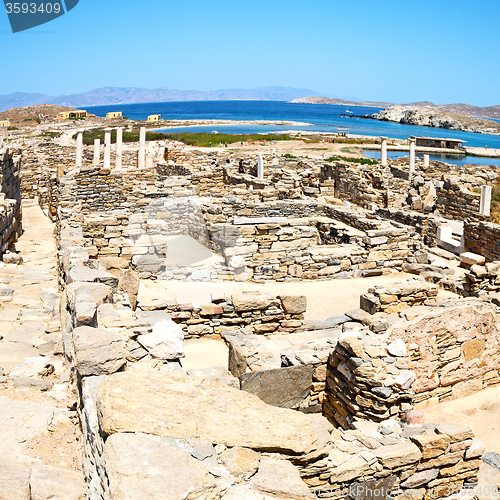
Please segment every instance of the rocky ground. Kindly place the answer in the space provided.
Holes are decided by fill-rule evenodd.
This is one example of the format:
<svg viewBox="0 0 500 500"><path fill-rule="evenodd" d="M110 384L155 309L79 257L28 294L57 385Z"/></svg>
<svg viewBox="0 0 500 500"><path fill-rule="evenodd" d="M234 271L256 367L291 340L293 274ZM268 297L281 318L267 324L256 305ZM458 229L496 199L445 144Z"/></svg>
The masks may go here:
<svg viewBox="0 0 500 500"><path fill-rule="evenodd" d="M52 225L38 206L23 205L24 233L16 247L21 254L10 254L13 263L3 264L0 270L0 409L0 499L19 500L41 499L77 500L83 497L83 478L81 472L81 436L76 412L74 406L75 398L69 389L69 372L63 367L59 299L57 288L56 251ZM24 263L15 264L20 255Z"/></svg>

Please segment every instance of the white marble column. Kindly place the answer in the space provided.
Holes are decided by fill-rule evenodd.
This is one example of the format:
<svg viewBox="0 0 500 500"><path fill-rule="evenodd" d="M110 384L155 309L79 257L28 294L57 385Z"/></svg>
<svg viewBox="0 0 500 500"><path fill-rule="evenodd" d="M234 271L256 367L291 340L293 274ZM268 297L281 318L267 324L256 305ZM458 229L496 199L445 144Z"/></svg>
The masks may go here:
<svg viewBox="0 0 500 500"><path fill-rule="evenodd" d="M380 137L381 141L381 164L382 166L386 166L387 164L387 143L388 137Z"/></svg>
<svg viewBox="0 0 500 500"><path fill-rule="evenodd" d="M99 165L100 161L100 139L95 139L94 142L94 153L93 164L95 165Z"/></svg>
<svg viewBox="0 0 500 500"><path fill-rule="evenodd" d="M76 161L75 166L77 167L81 167L82 165L83 145L83 135L82 133L78 133L77 137L76 146Z"/></svg>
<svg viewBox="0 0 500 500"><path fill-rule="evenodd" d="M410 149L410 153L409 170L410 178L412 177L415 171L415 158L416 144L416 140L414 139L409 139Z"/></svg>
<svg viewBox="0 0 500 500"><path fill-rule="evenodd" d="M140 168L144 168L145 166L146 140L146 128L141 126L140 131L139 152L138 163L138 167Z"/></svg>
<svg viewBox="0 0 500 500"><path fill-rule="evenodd" d="M105 135L104 156L104 168L110 169L111 167L111 162L110 164L111 156L111 129L105 129Z"/></svg>
<svg viewBox="0 0 500 500"><path fill-rule="evenodd" d="M428 154L424 154L423 157L424 162L424 166L427 167L430 165L430 158Z"/></svg>
<svg viewBox="0 0 500 500"><path fill-rule="evenodd" d="M116 161L115 165L117 170L121 170L122 166L122 157L123 145L122 147L123 139L123 130L122 126L117 128L116 149Z"/></svg>
<svg viewBox="0 0 500 500"><path fill-rule="evenodd" d="M490 216L492 190L492 186L483 185L481 188L480 209L479 212L482 215L486 216Z"/></svg>
<svg viewBox="0 0 500 500"><path fill-rule="evenodd" d="M257 175L258 179L263 180L264 178L264 164L263 160L262 155L260 152L258 155L258 166Z"/></svg>

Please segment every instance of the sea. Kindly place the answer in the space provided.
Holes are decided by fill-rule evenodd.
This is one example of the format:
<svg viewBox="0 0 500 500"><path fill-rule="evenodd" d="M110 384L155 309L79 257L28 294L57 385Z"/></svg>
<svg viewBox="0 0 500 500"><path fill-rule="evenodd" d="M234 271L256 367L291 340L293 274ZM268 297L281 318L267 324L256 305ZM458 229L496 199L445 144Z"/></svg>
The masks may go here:
<svg viewBox="0 0 500 500"><path fill-rule="evenodd" d="M183 101L173 102L129 104L86 107L87 111L101 117L112 111L122 111L123 115L134 120L146 120L148 115L161 114L163 120L190 120L203 119L245 121L292 121L312 124L308 125L270 125L242 124L178 127L158 130L168 132L214 132L235 134L278 133L290 130L300 130L316 132L336 133L338 128L347 128L351 134L379 137L386 136L393 138L404 139L413 136L441 137L459 139L468 147L488 147L500 150L500 135L483 134L409 125L348 116L342 115L365 115L375 113L383 108L354 106L293 103L278 101ZM470 156L444 155L433 155L433 159L437 159L458 165L471 163L489 165L500 165L500 159L489 159ZM368 156L377 158L377 152L367 152Z"/></svg>

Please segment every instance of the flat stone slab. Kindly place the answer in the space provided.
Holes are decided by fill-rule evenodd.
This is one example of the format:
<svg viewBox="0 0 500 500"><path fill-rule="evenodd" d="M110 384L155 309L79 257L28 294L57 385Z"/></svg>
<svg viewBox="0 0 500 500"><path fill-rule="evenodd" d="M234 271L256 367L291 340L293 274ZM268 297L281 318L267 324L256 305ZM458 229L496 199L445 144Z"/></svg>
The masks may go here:
<svg viewBox="0 0 500 500"><path fill-rule="evenodd" d="M273 224L278 224L283 225L288 224L288 219L285 217L260 217L256 218L246 217L235 217L233 220L233 225L250 225Z"/></svg>
<svg viewBox="0 0 500 500"><path fill-rule="evenodd" d="M0 342L0 367L4 369L6 372L10 372L14 367L23 363L26 358L39 356L39 351L35 347L19 342L12 342L4 340Z"/></svg>
<svg viewBox="0 0 500 500"><path fill-rule="evenodd" d="M181 439L197 438L231 446L240 446L258 450L298 455L306 454L316 449L322 449L329 441L329 430L331 426L326 419L308 416L298 412L267 405L254 395L225 386L213 381L203 380L174 373L162 373L136 365L132 370L111 375L98 389L97 407L102 431L106 436L121 432L140 432Z"/></svg>
<svg viewBox="0 0 500 500"><path fill-rule="evenodd" d="M187 498L218 498L211 495L213 489L223 490L226 483L214 477L203 462L192 457L190 453L178 448L169 440L143 434L136 435L119 433L113 435L107 439L104 450L104 462L110 485L110 498L126 500L158 499L163 498L170 500L183 500Z"/></svg>
<svg viewBox="0 0 500 500"><path fill-rule="evenodd" d="M314 369L314 365L302 365L270 370L266 370L241 374L241 390L254 394L267 404L283 408L297 408L304 399L309 395L312 385L312 376Z"/></svg>

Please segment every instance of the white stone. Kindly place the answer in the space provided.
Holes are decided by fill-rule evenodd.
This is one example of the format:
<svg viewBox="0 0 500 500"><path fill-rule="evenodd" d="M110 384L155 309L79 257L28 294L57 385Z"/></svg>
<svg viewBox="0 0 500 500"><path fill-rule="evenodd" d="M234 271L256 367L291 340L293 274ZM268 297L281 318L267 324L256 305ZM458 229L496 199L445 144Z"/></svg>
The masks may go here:
<svg viewBox="0 0 500 500"><path fill-rule="evenodd" d="M398 376L395 379L394 383L402 389L405 390L409 389L415 381L416 377L415 373L409 370L402 370Z"/></svg>
<svg viewBox="0 0 500 500"><path fill-rule="evenodd" d="M479 212L482 215L486 216L490 216L491 204L492 190L491 186L482 185L481 188L480 209Z"/></svg>
<svg viewBox="0 0 500 500"><path fill-rule="evenodd" d="M122 160L123 138L123 130L122 126L117 128L116 150L116 161L115 165L117 170L120 170L122 167Z"/></svg>
<svg viewBox="0 0 500 500"><path fill-rule="evenodd" d="M166 360L174 360L185 357L183 348L184 332L177 324L172 321L162 320L154 325L152 333L138 336L137 340L153 357Z"/></svg>
<svg viewBox="0 0 500 500"><path fill-rule="evenodd" d="M460 262L467 265L484 265L485 261L486 261L485 257L482 256L471 252L465 252L460 255Z"/></svg>
<svg viewBox="0 0 500 500"><path fill-rule="evenodd" d="M387 165L387 142L388 138L386 137L380 137L381 141L381 165L383 166Z"/></svg>
<svg viewBox="0 0 500 500"><path fill-rule="evenodd" d="M83 135L82 133L78 133L77 137L76 148L76 161L75 166L77 167L81 167L82 165L83 145Z"/></svg>
<svg viewBox="0 0 500 500"><path fill-rule="evenodd" d="M104 158L104 168L110 169L111 145L111 129L105 129L105 137Z"/></svg>
<svg viewBox="0 0 500 500"><path fill-rule="evenodd" d="M473 438L473 441L471 445L467 451L466 449L465 457L467 460L479 457L486 451L486 447L484 443L480 440L477 438Z"/></svg>
<svg viewBox="0 0 500 500"><path fill-rule="evenodd" d="M264 178L264 165L263 161L262 154L259 153L258 156L258 170L257 175L258 179L263 180Z"/></svg>
<svg viewBox="0 0 500 500"><path fill-rule="evenodd" d="M94 165L98 165L100 161L100 139L95 139L94 142L94 154L93 163Z"/></svg>
<svg viewBox="0 0 500 500"><path fill-rule="evenodd" d="M145 167L146 143L146 128L141 126L140 131L139 152L138 162L138 166L139 168L143 168Z"/></svg>
<svg viewBox="0 0 500 500"><path fill-rule="evenodd" d="M415 156L416 144L416 140L411 138L409 141L410 147L410 159L409 168L410 180L413 175L415 170Z"/></svg>
<svg viewBox="0 0 500 500"><path fill-rule="evenodd" d="M29 378L48 375L54 371L54 367L51 363L51 359L47 357L27 357L22 364L15 367L12 370L9 374L10 377L20 377Z"/></svg>
<svg viewBox="0 0 500 500"><path fill-rule="evenodd" d="M404 357L407 355L407 351L406 346L403 340L401 339L397 339L391 343L387 346L387 351L393 356L400 357Z"/></svg>
<svg viewBox="0 0 500 500"><path fill-rule="evenodd" d="M423 157L424 162L424 166L428 167L430 163L430 161L429 163L430 158L428 154L424 154Z"/></svg>

